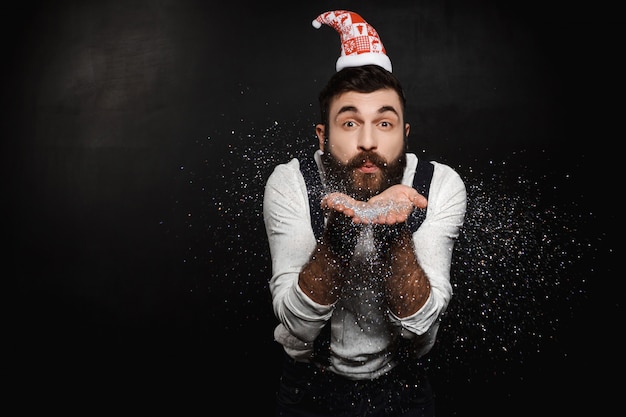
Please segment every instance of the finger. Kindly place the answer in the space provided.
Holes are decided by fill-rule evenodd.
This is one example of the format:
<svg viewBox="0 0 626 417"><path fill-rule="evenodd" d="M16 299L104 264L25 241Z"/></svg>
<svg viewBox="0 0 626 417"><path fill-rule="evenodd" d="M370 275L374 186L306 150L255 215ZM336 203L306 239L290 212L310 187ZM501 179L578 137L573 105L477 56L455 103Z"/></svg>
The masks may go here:
<svg viewBox="0 0 626 417"><path fill-rule="evenodd" d="M392 225L398 223L397 217L399 217L394 213L389 213L386 219L387 223L387 224Z"/></svg>
<svg viewBox="0 0 626 417"><path fill-rule="evenodd" d="M358 224L368 224L369 222L370 221L366 218L362 218L356 215L352 217L352 219L353 223Z"/></svg>
<svg viewBox="0 0 626 417"><path fill-rule="evenodd" d="M428 203L427 199L422 195L416 192L417 193L410 198L410 199L414 206L418 208L426 208Z"/></svg>
<svg viewBox="0 0 626 417"><path fill-rule="evenodd" d="M353 217L355 216L355 211L351 207L347 207L342 205L342 213L346 215L346 216Z"/></svg>

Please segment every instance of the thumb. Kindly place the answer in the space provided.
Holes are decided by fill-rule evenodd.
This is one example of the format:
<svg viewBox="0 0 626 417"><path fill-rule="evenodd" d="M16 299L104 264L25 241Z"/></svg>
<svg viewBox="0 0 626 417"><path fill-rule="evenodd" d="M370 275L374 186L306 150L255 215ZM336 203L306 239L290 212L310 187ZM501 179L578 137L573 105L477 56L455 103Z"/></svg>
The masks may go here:
<svg viewBox="0 0 626 417"><path fill-rule="evenodd" d="M415 192L410 198L411 201L415 207L420 208L426 208L428 204L428 200L422 195L415 191Z"/></svg>

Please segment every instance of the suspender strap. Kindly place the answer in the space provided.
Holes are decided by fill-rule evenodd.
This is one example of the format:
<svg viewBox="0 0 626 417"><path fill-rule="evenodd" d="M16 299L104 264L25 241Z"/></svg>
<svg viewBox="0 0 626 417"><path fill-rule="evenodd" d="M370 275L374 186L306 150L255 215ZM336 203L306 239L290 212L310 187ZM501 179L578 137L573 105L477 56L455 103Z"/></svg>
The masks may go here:
<svg viewBox="0 0 626 417"><path fill-rule="evenodd" d="M428 198L430 185L432 178L434 170L434 165L427 161L422 161L417 164L413 182L413 187L421 194Z"/></svg>
<svg viewBox="0 0 626 417"><path fill-rule="evenodd" d="M313 158L302 158L300 161L300 168L306 184L311 216L311 224L316 238L319 240L323 232L324 226L324 216L320 205L323 194L323 187L317 165Z"/></svg>
<svg viewBox="0 0 626 417"><path fill-rule="evenodd" d="M434 170L434 165L426 160L421 162L418 162L413 182L413 187L421 194L428 199L430 185ZM426 209L415 209L411 214L407 220L407 223L412 233L416 231L422 223L426 215Z"/></svg>

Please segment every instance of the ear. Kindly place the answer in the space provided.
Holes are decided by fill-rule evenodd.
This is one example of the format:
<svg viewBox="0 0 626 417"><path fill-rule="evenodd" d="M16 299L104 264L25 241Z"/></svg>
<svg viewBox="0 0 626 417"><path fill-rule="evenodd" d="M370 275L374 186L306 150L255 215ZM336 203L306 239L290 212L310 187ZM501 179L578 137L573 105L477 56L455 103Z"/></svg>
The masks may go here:
<svg viewBox="0 0 626 417"><path fill-rule="evenodd" d="M318 138L319 144L319 148L323 153L324 151L325 137L325 125L323 124L317 124L316 127L316 135Z"/></svg>
<svg viewBox="0 0 626 417"><path fill-rule="evenodd" d="M408 137L409 135L410 129L410 125L409 123L405 123L405 137Z"/></svg>

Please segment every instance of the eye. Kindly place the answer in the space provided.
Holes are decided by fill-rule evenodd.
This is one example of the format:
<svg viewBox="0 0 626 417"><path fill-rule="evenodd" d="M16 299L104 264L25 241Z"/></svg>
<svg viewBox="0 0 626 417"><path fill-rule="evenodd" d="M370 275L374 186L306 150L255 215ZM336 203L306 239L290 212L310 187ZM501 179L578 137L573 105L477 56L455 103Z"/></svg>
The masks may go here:
<svg viewBox="0 0 626 417"><path fill-rule="evenodd" d="M382 121L378 124L382 127L388 128L393 126L392 125L389 121Z"/></svg>
<svg viewBox="0 0 626 417"><path fill-rule="evenodd" d="M354 121L346 121L345 123L344 121L344 126L347 127L354 127L355 125Z"/></svg>

